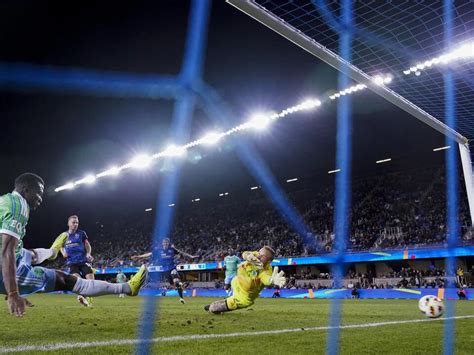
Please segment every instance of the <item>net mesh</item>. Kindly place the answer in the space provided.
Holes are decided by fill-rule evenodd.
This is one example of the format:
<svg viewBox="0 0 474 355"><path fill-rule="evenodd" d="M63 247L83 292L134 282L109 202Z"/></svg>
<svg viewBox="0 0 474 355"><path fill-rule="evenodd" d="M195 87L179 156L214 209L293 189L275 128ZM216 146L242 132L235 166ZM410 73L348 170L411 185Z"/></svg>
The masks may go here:
<svg viewBox="0 0 474 355"><path fill-rule="evenodd" d="M445 65L435 66L425 71L420 71L421 75L404 75L403 71L408 69L417 63L422 62L446 53L444 46L443 21L443 2L403 1L358 1L353 4L353 14L354 18L352 52L352 64L370 75L383 74L390 74L395 78L389 87L438 119L445 122L444 111L444 103L443 72L448 68L452 68L455 77L457 108L457 127L453 127L469 139L474 138L474 58L459 60ZM302 32L335 53L339 54L339 31L344 30L339 20L342 2L332 2L303 0L286 1L278 0L256 0L255 3L272 13L292 27ZM474 1L454 2L455 14L453 32L453 44L461 45L474 39Z"/></svg>

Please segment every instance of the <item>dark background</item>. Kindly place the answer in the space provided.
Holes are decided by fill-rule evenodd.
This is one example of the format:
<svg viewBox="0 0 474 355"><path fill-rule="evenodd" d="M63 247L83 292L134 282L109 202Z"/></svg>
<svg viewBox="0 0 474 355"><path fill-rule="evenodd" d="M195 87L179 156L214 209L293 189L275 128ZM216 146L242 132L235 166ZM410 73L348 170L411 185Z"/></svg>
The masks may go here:
<svg viewBox="0 0 474 355"><path fill-rule="evenodd" d="M172 100L114 99L13 90L0 87L1 134L1 167L0 185L2 193L10 192L15 177L25 171L36 172L45 178L47 184L44 205L31 215L26 246L49 244L64 228L67 215L79 214L83 228L87 230L98 221L142 214L145 208L154 206L162 174L160 162L147 171L128 171L118 177L99 180L97 184L59 193L51 191L56 187L91 172L98 172L111 165L127 162L138 152L157 152L167 145L173 109ZM9 63L22 63L146 74L177 74L180 69L185 43L189 1L160 1L145 2L102 1L98 2L8 1L0 2L0 60ZM325 64L222 1L214 1L210 20L204 79L217 90L233 108L237 122L228 122L226 129L246 120L256 110L279 110L297 103L307 97L325 97L337 88L337 72ZM353 176L358 178L386 171L400 171L444 164L444 153L432 153L432 148L444 145L444 136L368 91L353 94ZM276 177L284 184L287 178L305 177L317 184L328 184L334 177L326 172L335 168L336 104L330 103L311 113L293 115L273 125L264 133L248 133L244 139L261 154ZM191 150L184 165L180 195L181 206L190 205L190 199L215 200L220 192L247 194L255 182L239 159L233 144L226 140L217 147ZM193 119L192 138L199 137L208 129L219 127L198 108ZM388 164L376 165L374 161L389 157L394 160Z"/></svg>

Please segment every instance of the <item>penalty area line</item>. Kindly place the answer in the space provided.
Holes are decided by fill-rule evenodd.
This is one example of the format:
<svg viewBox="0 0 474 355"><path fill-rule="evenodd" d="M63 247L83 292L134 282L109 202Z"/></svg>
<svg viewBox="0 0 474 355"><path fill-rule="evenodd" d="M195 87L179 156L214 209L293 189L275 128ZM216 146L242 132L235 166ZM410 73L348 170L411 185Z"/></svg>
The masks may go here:
<svg viewBox="0 0 474 355"><path fill-rule="evenodd" d="M115 339L102 341L80 342L59 343L39 345L23 345L12 347L4 347L0 348L0 353L9 353L29 351L46 351L98 347L134 345L142 343L149 343L170 342L194 340L202 340L222 338L242 337L251 336L269 335L291 333L313 331L322 331L337 328L328 326L320 326L316 327L296 328L285 329L256 331L252 332L241 332L217 334L205 334L183 335L164 337L159 337L147 340L133 339ZM446 318L428 319L430 318L382 322L341 325L337 329L355 329L377 327L415 323L420 323L474 318L474 315L465 315Z"/></svg>

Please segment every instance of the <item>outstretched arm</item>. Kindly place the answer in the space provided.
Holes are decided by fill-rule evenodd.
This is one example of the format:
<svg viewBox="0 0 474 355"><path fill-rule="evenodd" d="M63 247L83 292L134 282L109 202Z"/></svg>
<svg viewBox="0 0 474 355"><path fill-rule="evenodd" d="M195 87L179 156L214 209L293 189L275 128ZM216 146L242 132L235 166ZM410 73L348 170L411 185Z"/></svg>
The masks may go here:
<svg viewBox="0 0 474 355"><path fill-rule="evenodd" d="M197 256L195 256L187 253L183 251L179 250L173 245L172 248L179 254L185 257L191 259L195 259L199 257Z"/></svg>
<svg viewBox="0 0 474 355"><path fill-rule="evenodd" d="M152 256L152 252L148 252L140 255L131 256L131 257L134 261L136 259L147 258L151 256Z"/></svg>
<svg viewBox="0 0 474 355"><path fill-rule="evenodd" d="M12 236L5 234L1 234L2 242L2 273L3 281L8 297L8 306L11 314L21 317L25 312L26 305L24 299L20 297L19 290L16 278L16 269L15 250L18 244L18 239Z"/></svg>

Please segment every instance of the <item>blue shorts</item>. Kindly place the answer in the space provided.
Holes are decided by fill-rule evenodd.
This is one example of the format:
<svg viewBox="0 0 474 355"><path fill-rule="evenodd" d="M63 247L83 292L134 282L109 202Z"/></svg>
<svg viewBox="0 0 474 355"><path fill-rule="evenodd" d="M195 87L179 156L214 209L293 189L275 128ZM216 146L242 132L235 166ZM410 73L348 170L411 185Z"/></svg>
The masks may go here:
<svg viewBox="0 0 474 355"><path fill-rule="evenodd" d="M225 281L224 279L224 284L229 285L227 284L231 284L232 280L236 275L236 273L231 273L227 274L226 272Z"/></svg>
<svg viewBox="0 0 474 355"><path fill-rule="evenodd" d="M17 268L16 277L19 289L19 293L22 295L26 295L39 292L50 292L55 290L56 274L55 270L45 268L31 265L32 257L32 252L25 249L23 249L21 257L17 261ZM0 272L0 294L7 294L3 283L3 279Z"/></svg>

